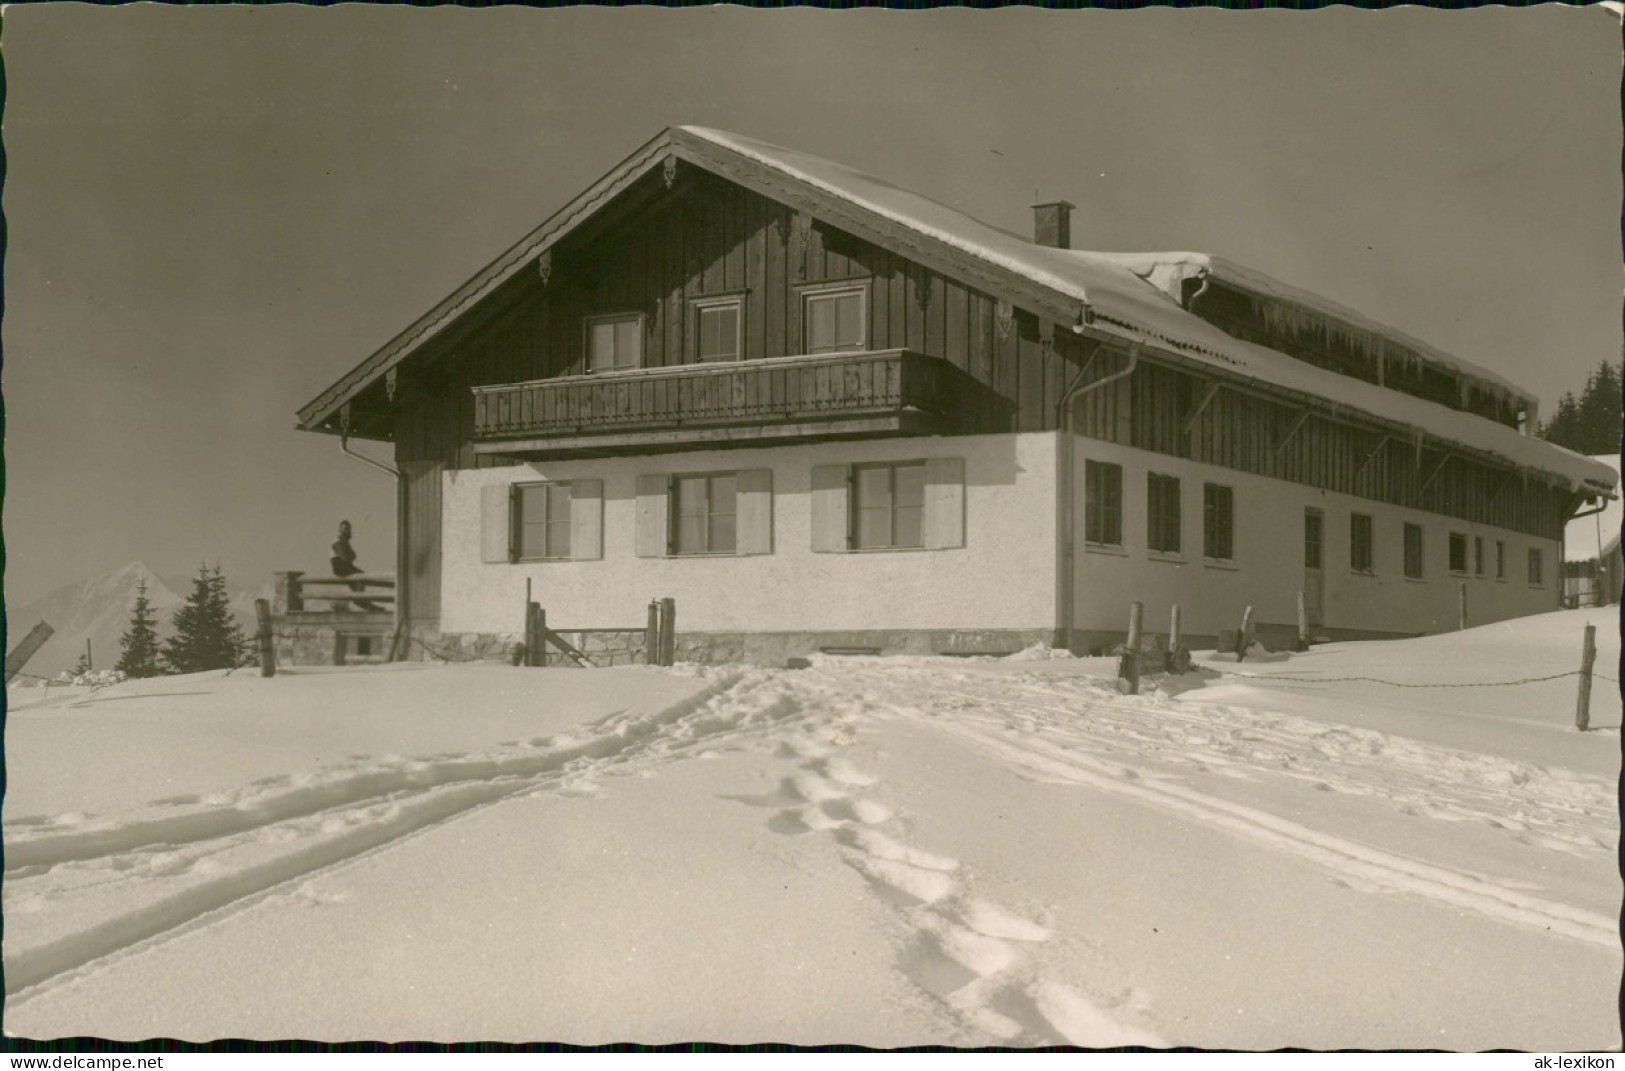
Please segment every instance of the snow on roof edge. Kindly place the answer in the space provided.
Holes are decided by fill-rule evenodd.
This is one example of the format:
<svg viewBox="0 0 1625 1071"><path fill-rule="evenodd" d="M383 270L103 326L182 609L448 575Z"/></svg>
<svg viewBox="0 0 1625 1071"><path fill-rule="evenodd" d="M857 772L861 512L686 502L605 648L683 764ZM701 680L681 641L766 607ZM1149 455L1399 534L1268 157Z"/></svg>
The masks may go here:
<svg viewBox="0 0 1625 1071"><path fill-rule="evenodd" d="M1497 376L1332 302L1218 257L1202 254L1108 254L1041 246L977 220L955 208L838 163L732 133L696 126L681 126L681 130L937 240L953 248L1086 304L1109 324L1120 324L1186 352L1195 359L1406 425L1568 482L1571 487L1616 487L1618 476L1605 466L1499 423L1307 364L1284 353L1235 338L1183 308L1174 293L1146 277L1158 271L1211 270L1245 288L1290 301L1298 294L1313 307L1417 349L1465 372L1525 394Z"/></svg>

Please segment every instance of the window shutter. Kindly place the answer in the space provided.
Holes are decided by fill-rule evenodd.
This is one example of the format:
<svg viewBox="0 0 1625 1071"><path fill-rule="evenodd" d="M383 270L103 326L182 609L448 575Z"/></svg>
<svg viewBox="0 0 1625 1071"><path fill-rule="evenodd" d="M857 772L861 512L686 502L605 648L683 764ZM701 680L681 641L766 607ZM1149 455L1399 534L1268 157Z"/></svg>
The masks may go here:
<svg viewBox="0 0 1625 1071"><path fill-rule="evenodd" d="M664 475L642 475L637 478L636 555L640 557L665 557L668 553L669 527L668 492L668 477Z"/></svg>
<svg viewBox="0 0 1625 1071"><path fill-rule="evenodd" d="M812 473L812 550L816 552L843 552L849 549L849 466L843 464L815 466Z"/></svg>
<svg viewBox="0 0 1625 1071"><path fill-rule="evenodd" d="M926 549L950 549L965 547L964 461L958 458L927 459L923 539Z"/></svg>
<svg viewBox="0 0 1625 1071"><path fill-rule="evenodd" d="M591 479L571 481L571 556L573 560L594 560L603 558L602 529L603 489L602 480Z"/></svg>
<svg viewBox="0 0 1625 1071"><path fill-rule="evenodd" d="M512 535L513 527L511 507L513 495L513 485L505 484L484 485L481 489L481 561L487 563L506 563L514 560Z"/></svg>
<svg viewBox="0 0 1625 1071"><path fill-rule="evenodd" d="M737 496L736 500L737 528L736 553L743 555L772 554L773 528L772 469L767 469L743 470L737 474Z"/></svg>

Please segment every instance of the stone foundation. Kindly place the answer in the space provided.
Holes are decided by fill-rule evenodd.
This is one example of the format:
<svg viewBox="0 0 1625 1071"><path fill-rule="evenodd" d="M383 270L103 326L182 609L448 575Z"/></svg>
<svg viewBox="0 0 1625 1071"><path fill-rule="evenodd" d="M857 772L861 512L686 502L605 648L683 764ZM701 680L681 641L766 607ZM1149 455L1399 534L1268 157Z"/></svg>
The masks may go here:
<svg viewBox="0 0 1625 1071"><path fill-rule="evenodd" d="M388 660L393 632L393 614L352 611L297 611L274 614L271 619L276 662L280 666L335 666L378 663Z"/></svg>

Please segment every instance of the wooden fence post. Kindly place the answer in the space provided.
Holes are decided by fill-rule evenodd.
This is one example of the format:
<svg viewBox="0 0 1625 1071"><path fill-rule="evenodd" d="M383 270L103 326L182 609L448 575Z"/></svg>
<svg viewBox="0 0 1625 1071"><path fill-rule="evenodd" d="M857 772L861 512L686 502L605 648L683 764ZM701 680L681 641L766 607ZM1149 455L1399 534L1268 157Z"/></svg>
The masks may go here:
<svg viewBox="0 0 1625 1071"><path fill-rule="evenodd" d="M675 598L666 597L661 600L662 615L661 642L662 665L671 666L675 664Z"/></svg>
<svg viewBox="0 0 1625 1071"><path fill-rule="evenodd" d="M255 600L255 607L258 629L256 635L260 665L260 676L265 677L274 677L276 672L273 634L269 602L264 598Z"/></svg>
<svg viewBox="0 0 1625 1071"><path fill-rule="evenodd" d="M1243 661L1252 640L1252 621L1254 610L1253 606L1249 605L1245 608L1237 640L1237 659L1238 663Z"/></svg>
<svg viewBox="0 0 1625 1071"><path fill-rule="evenodd" d="M1133 602L1131 606L1129 627L1124 649L1119 662L1117 687L1120 692L1130 695L1138 695L1139 681L1139 652L1142 630L1143 603Z"/></svg>
<svg viewBox="0 0 1625 1071"><path fill-rule="evenodd" d="M1184 673L1190 669L1190 655L1183 642L1182 631L1182 614L1180 604L1174 603L1171 609L1167 659L1167 668L1170 673Z"/></svg>
<svg viewBox="0 0 1625 1071"><path fill-rule="evenodd" d="M1593 668L1596 654L1595 639L1595 626L1586 624L1585 628L1576 713L1576 726L1579 731L1589 731L1589 706Z"/></svg>
<svg viewBox="0 0 1625 1071"><path fill-rule="evenodd" d="M1309 640L1309 628L1305 592L1301 590L1297 592L1297 611L1298 651L1307 651L1310 645Z"/></svg>
<svg viewBox="0 0 1625 1071"><path fill-rule="evenodd" d="M1467 593L1467 583L1463 581L1458 584L1458 604L1459 630L1465 630L1468 626Z"/></svg>
<svg viewBox="0 0 1625 1071"><path fill-rule="evenodd" d="M660 633L661 617L661 607L658 600L651 600L648 606L645 647L645 662L649 665L661 665L661 637Z"/></svg>
<svg viewBox="0 0 1625 1071"><path fill-rule="evenodd" d="M546 611L539 603L530 603L529 615L531 623L531 633L534 639L533 653L530 665L537 667L544 667L548 665Z"/></svg>
<svg viewBox="0 0 1625 1071"><path fill-rule="evenodd" d="M9 684L39 649L54 634L54 629L42 620L37 624L16 648L5 657L5 683Z"/></svg>

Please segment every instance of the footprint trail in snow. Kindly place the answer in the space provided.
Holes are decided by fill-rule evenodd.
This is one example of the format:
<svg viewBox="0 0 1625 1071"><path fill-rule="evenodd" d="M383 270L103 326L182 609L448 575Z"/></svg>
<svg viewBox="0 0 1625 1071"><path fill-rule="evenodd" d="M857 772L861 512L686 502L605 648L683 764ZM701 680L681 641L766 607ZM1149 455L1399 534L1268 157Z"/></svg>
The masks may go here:
<svg viewBox="0 0 1625 1071"><path fill-rule="evenodd" d="M734 800L777 809L767 826L785 835L826 834L834 840L847 863L862 876L876 896L896 910L910 932L896 962L901 973L926 994L945 1005L968 1030L972 1043L1020 1046L1165 1047L1168 1043L1149 1030L1121 1020L1077 988L1046 975L1034 961L1031 949L1053 938L1051 929L974 895L961 861L902 842L884 829L900 818L888 805L863 793L878 788L878 781L835 752L856 742L854 727L848 722L821 739L801 732L780 744L779 756L797 761L796 772L783 779L777 793ZM1142 1016L1147 1002L1138 993L1133 1012ZM812 711L819 705L804 699L803 706Z"/></svg>

